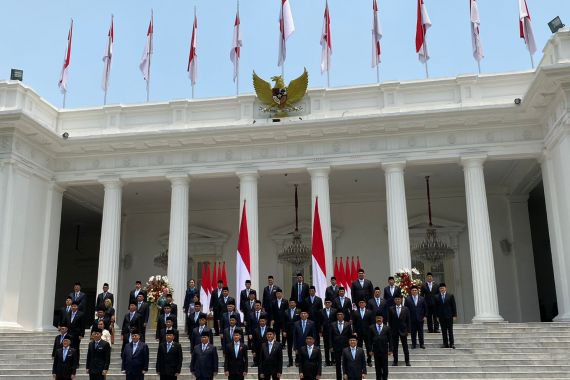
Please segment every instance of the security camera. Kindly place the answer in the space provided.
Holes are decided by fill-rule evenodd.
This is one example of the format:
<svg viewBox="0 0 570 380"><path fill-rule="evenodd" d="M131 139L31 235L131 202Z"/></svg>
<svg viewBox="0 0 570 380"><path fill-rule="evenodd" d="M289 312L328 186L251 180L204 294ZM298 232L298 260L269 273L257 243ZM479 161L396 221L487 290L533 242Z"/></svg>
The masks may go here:
<svg viewBox="0 0 570 380"><path fill-rule="evenodd" d="M516 98L515 97L514 102L516 105L520 105L522 101L522 99L520 98Z"/></svg>
<svg viewBox="0 0 570 380"><path fill-rule="evenodd" d="M65 141L66 140L69 138L69 134L68 132L64 132L62 135L62 137Z"/></svg>

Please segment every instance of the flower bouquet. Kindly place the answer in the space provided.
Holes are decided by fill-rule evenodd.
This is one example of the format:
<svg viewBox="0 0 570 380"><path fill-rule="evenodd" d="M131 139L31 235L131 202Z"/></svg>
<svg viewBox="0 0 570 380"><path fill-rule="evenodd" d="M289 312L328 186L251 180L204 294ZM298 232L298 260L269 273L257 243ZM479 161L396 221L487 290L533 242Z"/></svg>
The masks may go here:
<svg viewBox="0 0 570 380"><path fill-rule="evenodd" d="M147 297L147 301L151 304L156 304L161 296L164 288L168 288L170 294L173 294L173 289L169 281L167 276L155 275L156 276L151 276L148 280L146 284Z"/></svg>
<svg viewBox="0 0 570 380"><path fill-rule="evenodd" d="M402 295L404 298L408 297L411 293L411 287L415 285L419 288L422 286L422 280L419 278L420 272L415 268L410 269L406 268L401 269L394 275L395 283L401 290Z"/></svg>

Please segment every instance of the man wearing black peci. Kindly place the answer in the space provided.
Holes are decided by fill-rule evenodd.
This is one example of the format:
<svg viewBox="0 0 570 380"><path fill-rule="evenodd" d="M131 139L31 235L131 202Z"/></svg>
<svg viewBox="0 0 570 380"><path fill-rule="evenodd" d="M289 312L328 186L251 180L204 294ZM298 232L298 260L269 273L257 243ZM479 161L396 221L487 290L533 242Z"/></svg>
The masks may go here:
<svg viewBox="0 0 570 380"><path fill-rule="evenodd" d="M272 315L273 309L273 303L277 297L277 290L281 290L281 288L277 286L274 282L274 278L271 274L268 278L268 285L264 288L262 296L262 307L264 311L268 314L269 319L269 323L275 317Z"/></svg>
<svg viewBox="0 0 570 380"><path fill-rule="evenodd" d="M105 308L105 301L106 299L110 299L113 305L114 303L114 295L110 292L108 291L109 287L108 283L104 283L103 286L103 290L102 292L98 294L96 301L96 308Z"/></svg>
<svg viewBox="0 0 570 380"><path fill-rule="evenodd" d="M361 349L365 344L367 355L367 362L370 367L372 365L371 358L369 354L371 350L369 341L367 337L369 326L374 323L372 311L366 309L366 301L362 298L358 303L358 308L352 312L352 320L351 318L353 332L357 337L357 344Z"/></svg>
<svg viewBox="0 0 570 380"><path fill-rule="evenodd" d="M388 380L388 357L391 353L391 345L390 338L391 340L390 328L384 324L382 312L376 315L376 323L369 327L368 337L372 351L369 355L373 355L374 359L376 374L376 380Z"/></svg>
<svg viewBox="0 0 570 380"><path fill-rule="evenodd" d="M345 296L345 287L339 287L339 295L333 302L333 306L337 311L342 311L344 314L344 321L350 321L350 316L352 309L352 303L351 299Z"/></svg>
<svg viewBox="0 0 570 380"><path fill-rule="evenodd" d="M333 276L330 278L331 284L331 285L326 288L325 295L325 300L331 300L331 302L338 297L338 291L339 287L337 284L336 278L337 277Z"/></svg>
<svg viewBox="0 0 570 380"><path fill-rule="evenodd" d="M314 342L316 346L320 346L320 337L318 333L320 330L320 326L322 322L322 316L321 312L323 308L323 299L316 295L316 291L315 286L310 286L309 291L309 296L305 300L305 309L308 313L308 319L315 323L316 332L313 337L315 342Z"/></svg>
<svg viewBox="0 0 570 380"><path fill-rule="evenodd" d="M395 305L391 307L388 312L388 323L390 328L393 353L393 366L398 366L398 348L399 342L401 342L404 354L406 366L411 366L410 361L407 337L411 329L410 313L407 307L402 306L402 299L401 295L396 295L394 298Z"/></svg>
<svg viewBox="0 0 570 380"><path fill-rule="evenodd" d="M276 293L276 299L272 305L272 314L271 325L274 330L277 341L281 342L282 340L281 338L284 327L284 317L285 313L288 308L288 300L283 297L283 293L280 288Z"/></svg>
<svg viewBox="0 0 570 380"><path fill-rule="evenodd" d="M156 371L160 378L160 380L175 380L181 372L183 359L183 350L180 344L173 340L175 337L172 330L166 332L165 339L166 340L160 343L157 352Z"/></svg>
<svg viewBox="0 0 570 380"><path fill-rule="evenodd" d="M191 373L195 376L197 380L212 380L218 372L218 356L217 349L209 342L209 334L203 333L201 337L201 343L195 346L192 354L190 368Z"/></svg>
<svg viewBox="0 0 570 380"><path fill-rule="evenodd" d="M313 336L309 334L306 338L304 346L299 351L299 378L303 380L316 380L321 378L322 372L322 354L318 346L315 346L315 340Z"/></svg>
<svg viewBox="0 0 570 380"><path fill-rule="evenodd" d="M207 319L207 314L202 312L201 309L201 303L198 301L194 303L194 310L190 313L186 319L186 324L187 334L189 338L191 338L194 328L198 326L199 324L199 320L203 317Z"/></svg>
<svg viewBox="0 0 570 380"><path fill-rule="evenodd" d="M79 363L79 356L75 350L70 345L71 341L68 335L62 340L62 346L55 351L53 355L53 361L52 374L55 380L70 380L75 378L76 373Z"/></svg>
<svg viewBox="0 0 570 380"><path fill-rule="evenodd" d="M150 309L148 304L145 300L145 295L140 292L136 298L137 306L137 312L141 317L142 323L142 327L138 328L141 336L141 340L144 342L146 338L146 326L147 326L150 314Z"/></svg>
<svg viewBox="0 0 570 380"><path fill-rule="evenodd" d="M251 280L246 280L245 283L245 288L241 290L239 298L239 309L242 313L246 314L245 305L246 302L250 300L250 293L254 292L253 293L257 296L256 290L252 289L251 288Z"/></svg>
<svg viewBox="0 0 570 380"><path fill-rule="evenodd" d="M295 323L300 320L300 313L296 306L296 301L293 299L289 301L289 308L284 312L283 335L284 341L287 345L288 361L288 367L293 366L293 355L294 335Z"/></svg>
<svg viewBox="0 0 570 380"><path fill-rule="evenodd" d="M378 312L382 313L385 320L387 320L387 311L386 302L380 297L382 296L380 287L375 287L373 297L368 301L367 308L371 311L373 315L377 315Z"/></svg>
<svg viewBox="0 0 570 380"><path fill-rule="evenodd" d="M384 288L384 293L383 297L386 303L386 307L389 308L394 305L394 298L397 296L401 296L401 289L396 285L395 284L395 280L393 276L388 277L388 284L389 285Z"/></svg>
<svg viewBox="0 0 570 380"><path fill-rule="evenodd" d="M291 291L291 295L289 300L295 300L298 308L303 309L304 305L303 306L304 301L309 295L309 285L304 282L304 278L301 273L297 273L297 282L292 285Z"/></svg>
<svg viewBox="0 0 570 380"><path fill-rule="evenodd" d="M344 321L344 313L340 309L337 313L337 322L331 325L331 350L333 351L334 359L336 367L336 380L342 380L342 353L345 348L349 346L349 339L352 334L349 324Z"/></svg>
<svg viewBox="0 0 570 380"><path fill-rule="evenodd" d="M111 348L109 343L101 339L102 330L97 328L93 330L92 334L93 340L88 345L88 349L86 363L86 371L89 375L90 380L104 380L108 371L110 364L111 352Z"/></svg>
<svg viewBox="0 0 570 380"><path fill-rule="evenodd" d="M374 289L373 285L371 281L365 278L365 272L361 267L358 271L358 278L352 282L351 289L352 299L355 304L358 304L360 300L364 300L365 304L373 297Z"/></svg>
<svg viewBox="0 0 570 380"><path fill-rule="evenodd" d="M210 313L213 313L215 335L219 335L220 331L220 320L222 313L220 308L219 301L223 296L223 280L218 280L217 284L217 288L213 290L211 295L209 307Z"/></svg>
<svg viewBox="0 0 570 380"><path fill-rule="evenodd" d="M418 289L415 285L411 287L411 295L406 299L405 304L410 311L411 325L411 331L412 349L416 349L418 338L419 342L420 348L425 349L424 342L424 335L423 331L424 321L427 310L424 298L418 294Z"/></svg>
<svg viewBox="0 0 570 380"><path fill-rule="evenodd" d="M455 349L454 341L453 324L454 321L457 317L457 312L455 300L453 294L447 293L446 283L441 283L439 286L439 290L440 294L435 298L437 314L441 328L444 348L451 348Z"/></svg>
<svg viewBox="0 0 570 380"><path fill-rule="evenodd" d="M426 315L427 319L428 333L435 333L439 332L439 323L437 318L436 309L436 304L435 299L439 293L439 287L434 283L432 273L428 272L426 276L426 282L422 286L421 290L421 294L424 298L426 303L427 309L427 313Z"/></svg>
<svg viewBox="0 0 570 380"><path fill-rule="evenodd" d="M331 355L331 336L331 331L336 321L336 309L331 307L332 303L331 299L325 299L325 308L321 312L321 318L322 324L320 327L320 334L323 339L325 356L325 365L329 366L334 363L334 355ZM331 362L331 356L333 360Z"/></svg>
<svg viewBox="0 0 570 380"><path fill-rule="evenodd" d="M55 337L52 352L52 358L54 358L56 354L57 350L63 347L63 343L65 339L69 339L70 343L73 339L72 337L68 332L68 327L66 322L62 322L59 328L59 334Z"/></svg>
<svg viewBox="0 0 570 380"><path fill-rule="evenodd" d="M78 310L78 305L79 305L77 301L72 301L71 312L68 316L65 322L68 326L68 330L70 334L73 338L71 345L74 348L78 355L80 355L80 343L85 334L85 323L84 314Z"/></svg>
<svg viewBox="0 0 570 380"><path fill-rule="evenodd" d="M283 372L283 352L281 344L275 340L274 332L272 329L268 329L267 333L267 342L262 345L258 371L260 379L269 380L279 380Z"/></svg>
<svg viewBox="0 0 570 380"><path fill-rule="evenodd" d="M261 315L259 322L259 326L253 331L252 335L251 344L251 348L253 359L253 367L257 367L259 364L259 360L263 343L267 342L267 332L269 328L267 325L267 318L265 315Z"/></svg>
<svg viewBox="0 0 570 380"><path fill-rule="evenodd" d="M248 361L247 348L241 339L239 332L235 332L232 341L228 343L225 349L226 354L224 362L224 373L228 378L228 380L243 380L246 375L247 377L248 369Z"/></svg>
<svg viewBox="0 0 570 380"><path fill-rule="evenodd" d="M349 340L349 346L343 350L342 357L343 376L344 380L360 380L364 378L367 373L365 354L362 348L357 347L357 340L356 336L352 336Z"/></svg>
<svg viewBox="0 0 570 380"><path fill-rule="evenodd" d="M142 289L142 285L141 281L137 280L135 283L135 288L130 292L129 297L129 304L132 303L137 303L137 298L139 294L143 294L143 300L147 301L146 300L147 293L146 290Z"/></svg>

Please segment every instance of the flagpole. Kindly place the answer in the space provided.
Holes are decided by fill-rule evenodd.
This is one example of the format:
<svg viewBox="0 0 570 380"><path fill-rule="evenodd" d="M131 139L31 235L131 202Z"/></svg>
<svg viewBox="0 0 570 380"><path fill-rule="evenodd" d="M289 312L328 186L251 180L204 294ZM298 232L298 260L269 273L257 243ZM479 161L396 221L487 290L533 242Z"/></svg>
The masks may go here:
<svg viewBox="0 0 570 380"><path fill-rule="evenodd" d="M236 98L239 94L239 61L241 58L237 56L236 57L237 63L236 82ZM237 0L237 14L239 18L239 0ZM238 29L241 25L241 19L240 21L240 26L239 24ZM238 35L238 40L239 40L239 36ZM238 42L239 45L239 41Z"/></svg>
<svg viewBox="0 0 570 380"><path fill-rule="evenodd" d="M531 65L533 69L535 68L534 61L532 53L531 54L529 49L530 61L531 59Z"/></svg>
<svg viewBox="0 0 570 380"><path fill-rule="evenodd" d="M478 67L478 71L480 75L481 73L481 66L480 61L477 61Z"/></svg>
<svg viewBox="0 0 570 380"><path fill-rule="evenodd" d="M152 33L150 43L149 55L148 74L146 89L147 95L146 101L149 102L150 87L151 71L151 59L153 52L153 41L154 29L153 14L153 10L151 7L151 15Z"/></svg>
<svg viewBox="0 0 570 380"><path fill-rule="evenodd" d="M195 96L195 85L194 80L192 75L191 82L191 96L193 100ZM194 7L194 26L196 23L196 4ZM191 43L191 49L193 46L194 40L192 40ZM192 36L194 36L195 38L194 32L195 34L194 28L193 31ZM194 66L196 63L194 60ZM193 59L195 60L195 58Z"/></svg>
<svg viewBox="0 0 570 380"><path fill-rule="evenodd" d="M424 62L425 68L426 78L429 78L428 62L427 47L427 38L425 26L423 22L423 13L422 15L422 21L421 19L422 24L423 42L423 46Z"/></svg>
<svg viewBox="0 0 570 380"><path fill-rule="evenodd" d="M63 101L62 108L65 108L66 106L66 98L67 92L66 90L63 94Z"/></svg>
<svg viewBox="0 0 570 380"><path fill-rule="evenodd" d="M379 65L379 62L377 62L376 67L376 73L377 79L377 83L380 83Z"/></svg>

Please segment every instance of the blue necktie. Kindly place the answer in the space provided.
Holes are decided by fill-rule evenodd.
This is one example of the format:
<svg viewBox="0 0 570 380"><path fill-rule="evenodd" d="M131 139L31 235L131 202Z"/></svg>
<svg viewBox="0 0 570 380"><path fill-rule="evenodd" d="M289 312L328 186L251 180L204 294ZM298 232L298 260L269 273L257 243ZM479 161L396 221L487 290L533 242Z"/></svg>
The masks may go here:
<svg viewBox="0 0 570 380"><path fill-rule="evenodd" d="M63 361L65 362L68 352L68 350L66 347L63 351Z"/></svg>
<svg viewBox="0 0 570 380"><path fill-rule="evenodd" d="M298 301L301 301L302 285L303 284L299 284L298 287Z"/></svg>

